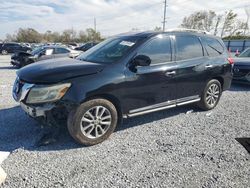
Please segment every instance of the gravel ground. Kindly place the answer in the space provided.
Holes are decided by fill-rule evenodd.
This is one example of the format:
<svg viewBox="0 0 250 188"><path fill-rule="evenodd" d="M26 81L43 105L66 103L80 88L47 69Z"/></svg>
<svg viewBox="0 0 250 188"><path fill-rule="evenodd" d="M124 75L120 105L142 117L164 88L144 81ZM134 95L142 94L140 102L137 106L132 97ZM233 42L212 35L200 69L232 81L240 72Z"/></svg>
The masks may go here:
<svg viewBox="0 0 250 188"><path fill-rule="evenodd" d="M198 187L208 188L213 187L250 187L250 155L234 138L250 137L250 86L233 85L231 89L224 93L217 108L208 112L200 111L192 106L177 108L125 120L123 125L106 141L98 145L90 147L83 147L75 143L66 131L61 134L58 142L48 146L36 147L35 143L41 135L39 125L24 114L18 105L11 97L11 89L15 76L15 69L9 67L9 56L0 56L0 151L10 151L11 155L1 165L8 175L7 180L2 187L82 187L189 187L193 188Z"/></svg>

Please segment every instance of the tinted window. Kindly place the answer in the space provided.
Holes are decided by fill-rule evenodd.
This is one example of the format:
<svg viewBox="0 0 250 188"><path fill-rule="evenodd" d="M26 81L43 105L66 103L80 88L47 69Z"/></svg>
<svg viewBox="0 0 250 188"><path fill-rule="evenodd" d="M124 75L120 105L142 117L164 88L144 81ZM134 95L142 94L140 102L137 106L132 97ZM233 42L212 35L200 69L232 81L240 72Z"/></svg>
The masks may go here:
<svg viewBox="0 0 250 188"><path fill-rule="evenodd" d="M135 44L136 46L137 41L141 39L134 37L122 37L120 38L111 38L104 41L100 43L94 47L90 49L78 57L77 59L84 61L87 61L101 63L112 63L118 61L128 53L130 49L132 49Z"/></svg>
<svg viewBox="0 0 250 188"><path fill-rule="evenodd" d="M145 55L151 58L151 64L155 64L167 62L171 61L171 45L170 38L168 37L164 37L160 36L156 38L155 38L147 43L146 44L140 51L139 49L138 55Z"/></svg>
<svg viewBox="0 0 250 188"><path fill-rule="evenodd" d="M204 41L205 45L207 51L209 56L217 56L223 53L224 49L223 47L217 39L210 38L204 37L201 39Z"/></svg>
<svg viewBox="0 0 250 188"><path fill-rule="evenodd" d="M239 57L250 57L250 48L247 49L240 54Z"/></svg>
<svg viewBox="0 0 250 188"><path fill-rule="evenodd" d="M14 44L14 47L18 48L22 48L22 46L18 44Z"/></svg>
<svg viewBox="0 0 250 188"><path fill-rule="evenodd" d="M58 54L69 53L69 50L68 50L64 48L55 48L55 54Z"/></svg>
<svg viewBox="0 0 250 188"><path fill-rule="evenodd" d="M13 47L15 45L11 43L7 43L3 45L6 47Z"/></svg>
<svg viewBox="0 0 250 188"><path fill-rule="evenodd" d="M193 58L202 57L203 55L203 50L200 42L198 38L194 36L176 36L176 46L177 50L176 59L179 60L191 59Z"/></svg>

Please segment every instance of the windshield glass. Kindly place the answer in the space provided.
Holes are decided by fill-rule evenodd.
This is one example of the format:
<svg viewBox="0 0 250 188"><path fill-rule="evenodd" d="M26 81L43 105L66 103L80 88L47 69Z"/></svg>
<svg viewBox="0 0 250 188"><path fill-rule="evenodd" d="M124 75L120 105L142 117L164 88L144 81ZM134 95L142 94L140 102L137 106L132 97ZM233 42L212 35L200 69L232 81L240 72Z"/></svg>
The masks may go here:
<svg viewBox="0 0 250 188"><path fill-rule="evenodd" d="M250 57L250 48L247 49L240 54L239 57Z"/></svg>
<svg viewBox="0 0 250 188"><path fill-rule="evenodd" d="M115 62L119 60L126 55L131 48L138 42L138 37L123 37L119 38L111 38L104 41L87 51L81 55L77 58L79 60L92 62L99 63L111 63Z"/></svg>
<svg viewBox="0 0 250 188"><path fill-rule="evenodd" d="M44 48L42 47L37 47L39 48L35 48L31 53L33 55L35 55L41 52Z"/></svg>

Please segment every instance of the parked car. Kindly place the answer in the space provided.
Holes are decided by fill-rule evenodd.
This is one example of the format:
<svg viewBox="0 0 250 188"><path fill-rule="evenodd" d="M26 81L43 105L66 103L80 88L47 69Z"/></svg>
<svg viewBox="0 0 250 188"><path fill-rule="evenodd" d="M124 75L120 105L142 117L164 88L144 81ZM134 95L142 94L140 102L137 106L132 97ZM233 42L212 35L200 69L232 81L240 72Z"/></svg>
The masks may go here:
<svg viewBox="0 0 250 188"><path fill-rule="evenodd" d="M3 55L7 55L9 53L24 52L31 52L32 50L32 49L26 46L21 45L17 43L3 43L3 44L0 49L1 54Z"/></svg>
<svg viewBox="0 0 250 188"><path fill-rule="evenodd" d="M57 46L45 46L43 47L38 48L34 49L31 53L20 52L16 53L11 56L11 64L15 66L19 67L19 68L35 62L38 61L49 59L59 58L62 57L66 57L70 55L68 54L79 54L80 52L68 48Z"/></svg>
<svg viewBox="0 0 250 188"><path fill-rule="evenodd" d="M67 46L72 49L74 49L78 47L78 44L73 42L69 43L67 43Z"/></svg>
<svg viewBox="0 0 250 188"><path fill-rule="evenodd" d="M99 43L95 42L89 42L87 43L86 43L79 47L75 48L75 50L79 50L84 52L88 50Z"/></svg>
<svg viewBox="0 0 250 188"><path fill-rule="evenodd" d="M90 145L99 143L107 139L124 118L132 117L188 104L195 103L204 110L210 110L216 107L223 91L230 88L232 77L232 61L229 57L225 46L219 38L197 32L182 32L175 31L166 33L146 32L134 34L119 35L108 39L82 54L76 59L60 59L33 64L19 70L13 89L13 97L30 116L36 119L42 119L46 122L56 122L64 113L66 118L69 132L73 138L81 144Z"/></svg>
<svg viewBox="0 0 250 188"><path fill-rule="evenodd" d="M242 52L237 58L234 58L235 64L233 70L234 74L233 78L233 82L238 83L246 84L250 84L250 48L248 48Z"/></svg>

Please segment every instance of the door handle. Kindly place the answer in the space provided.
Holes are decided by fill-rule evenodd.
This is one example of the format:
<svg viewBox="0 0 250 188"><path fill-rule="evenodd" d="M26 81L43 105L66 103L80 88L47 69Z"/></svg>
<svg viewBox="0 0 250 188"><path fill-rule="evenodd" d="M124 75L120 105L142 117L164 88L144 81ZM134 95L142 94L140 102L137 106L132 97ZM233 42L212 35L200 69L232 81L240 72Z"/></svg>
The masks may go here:
<svg viewBox="0 0 250 188"><path fill-rule="evenodd" d="M214 66L212 65L206 65L205 68L212 68Z"/></svg>
<svg viewBox="0 0 250 188"><path fill-rule="evenodd" d="M176 74L176 71L168 71L170 72L166 72L165 75L168 76L172 76Z"/></svg>

